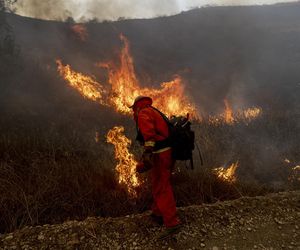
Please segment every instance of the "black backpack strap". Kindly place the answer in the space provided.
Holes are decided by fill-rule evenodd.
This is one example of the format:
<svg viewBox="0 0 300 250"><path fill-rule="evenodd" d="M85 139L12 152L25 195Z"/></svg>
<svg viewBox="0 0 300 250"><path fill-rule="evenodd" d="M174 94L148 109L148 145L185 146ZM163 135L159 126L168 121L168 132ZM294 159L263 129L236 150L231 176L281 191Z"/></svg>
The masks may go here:
<svg viewBox="0 0 300 250"><path fill-rule="evenodd" d="M166 115L156 108L152 106L150 107L155 110L160 114L167 124L169 128L172 126L172 125L170 121Z"/></svg>
<svg viewBox="0 0 300 250"><path fill-rule="evenodd" d="M171 146L171 142L170 135L169 137L165 139L160 141L156 141L155 143L154 150L156 151L164 148L169 147ZM142 145L143 145L145 141L143 136L139 128L138 123L138 118L136 121L136 129L137 133L136 140ZM169 129L170 134L171 133L170 128L171 124L167 116L157 109L151 106L150 107L155 110L160 114L167 124ZM139 114L138 112L137 116L137 118Z"/></svg>
<svg viewBox="0 0 300 250"><path fill-rule="evenodd" d="M136 130L137 134L136 137L136 141L137 141L142 145L143 145L145 141L144 142L144 138L139 128L138 123L138 118L136 121ZM138 111L137 118L139 113Z"/></svg>

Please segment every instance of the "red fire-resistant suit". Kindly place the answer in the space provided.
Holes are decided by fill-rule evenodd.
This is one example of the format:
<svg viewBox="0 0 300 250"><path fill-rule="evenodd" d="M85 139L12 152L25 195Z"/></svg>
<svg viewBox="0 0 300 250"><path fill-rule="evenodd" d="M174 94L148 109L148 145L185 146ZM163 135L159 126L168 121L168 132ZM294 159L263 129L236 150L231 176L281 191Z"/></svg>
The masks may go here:
<svg viewBox="0 0 300 250"><path fill-rule="evenodd" d="M152 206L152 210L155 215L162 216L166 227L172 227L177 225L180 223L176 213L176 205L170 180L172 168L174 164L171 153L171 148L167 147L153 152L153 158L152 179L152 192L154 201ZM133 108L135 121L137 121L138 127L145 141L144 145L146 149L154 147L156 141L163 140L167 138L169 134L168 126L158 111L151 108L152 100L149 98L144 98L136 103Z"/></svg>

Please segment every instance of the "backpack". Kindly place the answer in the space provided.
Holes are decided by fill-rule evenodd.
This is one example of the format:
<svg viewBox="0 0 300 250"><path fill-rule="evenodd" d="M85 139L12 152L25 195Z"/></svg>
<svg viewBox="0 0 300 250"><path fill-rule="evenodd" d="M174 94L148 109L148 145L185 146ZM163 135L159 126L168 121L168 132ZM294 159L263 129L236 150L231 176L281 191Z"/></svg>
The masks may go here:
<svg viewBox="0 0 300 250"><path fill-rule="evenodd" d="M193 163L193 151L195 147L195 134L191 127L191 122L189 121L189 117L177 116L173 116L169 119L160 111L154 108L156 110L160 113L168 125L169 129L170 135L168 139L172 150L172 155L173 159L183 161L190 160L191 168L192 169L194 168Z"/></svg>
<svg viewBox="0 0 300 250"><path fill-rule="evenodd" d="M195 134L191 127L191 122L189 121L189 117L177 116L172 116L170 120L165 114L153 107L151 107L155 110L160 113L163 118L167 124L169 128L169 137L162 141L157 141L155 144L155 150L166 147L172 147L172 158L175 160L179 160L183 161L190 160L191 168L192 169L194 168L193 163L193 151L195 147ZM137 140L141 139L142 136L138 129Z"/></svg>

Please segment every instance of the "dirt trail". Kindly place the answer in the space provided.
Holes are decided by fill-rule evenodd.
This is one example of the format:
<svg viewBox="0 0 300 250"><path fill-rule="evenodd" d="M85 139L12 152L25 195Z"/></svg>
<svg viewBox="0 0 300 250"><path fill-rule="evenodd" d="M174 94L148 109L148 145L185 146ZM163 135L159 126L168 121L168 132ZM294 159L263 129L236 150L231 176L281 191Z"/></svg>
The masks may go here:
<svg viewBox="0 0 300 250"><path fill-rule="evenodd" d="M0 249L211 249L215 250L222 249L300 249L300 191L294 191L268 195L269 196L250 198L246 197L231 201L222 202L210 205L192 206L179 209L179 214L184 224L182 231L174 237L164 241L157 241L156 238L161 229L149 219L149 212L117 218L88 218L83 222L71 221L56 225L48 225L33 227L28 227L10 234L0 235Z"/></svg>

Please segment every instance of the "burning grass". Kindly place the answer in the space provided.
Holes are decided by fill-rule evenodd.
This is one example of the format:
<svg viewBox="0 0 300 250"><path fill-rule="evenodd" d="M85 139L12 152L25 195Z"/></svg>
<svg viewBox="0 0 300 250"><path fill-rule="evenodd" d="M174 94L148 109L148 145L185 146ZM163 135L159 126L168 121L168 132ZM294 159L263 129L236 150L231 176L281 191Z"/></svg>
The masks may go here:
<svg viewBox="0 0 300 250"><path fill-rule="evenodd" d="M230 166L226 168L227 167L221 167L213 169L213 170L217 176L219 178L225 181L227 181L231 183L236 182L236 171L238 167L238 162L231 164Z"/></svg>

